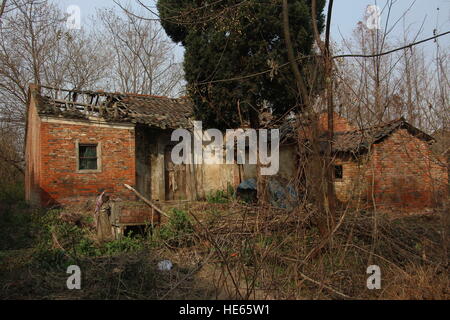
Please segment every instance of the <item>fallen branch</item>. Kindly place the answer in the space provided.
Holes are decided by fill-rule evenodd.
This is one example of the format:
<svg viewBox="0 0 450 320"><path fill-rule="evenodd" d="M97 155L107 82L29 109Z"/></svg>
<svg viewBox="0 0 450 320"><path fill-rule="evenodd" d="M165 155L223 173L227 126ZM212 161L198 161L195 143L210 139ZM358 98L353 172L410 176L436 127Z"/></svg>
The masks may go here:
<svg viewBox="0 0 450 320"><path fill-rule="evenodd" d="M54 249L55 248L57 248L61 250L65 253L66 253L66 251L62 246L58 240L57 236L56 236L55 232L51 232L52 240Z"/></svg>
<svg viewBox="0 0 450 320"><path fill-rule="evenodd" d="M325 288L329 290L342 297L351 299L351 297L345 294L338 291L333 288L311 278L300 272L299 274L306 280L307 280L315 284Z"/></svg>
<svg viewBox="0 0 450 320"><path fill-rule="evenodd" d="M169 215L164 212L155 205L136 190L132 187L127 184L124 184L125 187L136 194L141 200L159 213L163 215L168 218L170 218Z"/></svg>

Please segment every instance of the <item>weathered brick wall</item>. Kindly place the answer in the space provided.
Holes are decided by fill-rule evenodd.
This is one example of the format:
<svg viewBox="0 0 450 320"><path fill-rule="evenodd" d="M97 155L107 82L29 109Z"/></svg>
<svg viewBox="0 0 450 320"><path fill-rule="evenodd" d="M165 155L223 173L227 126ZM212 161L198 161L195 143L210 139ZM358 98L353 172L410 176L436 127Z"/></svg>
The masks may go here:
<svg viewBox="0 0 450 320"><path fill-rule="evenodd" d="M350 155L340 156L335 158L334 165L342 165L343 175L342 179L335 179L334 185L335 185L336 198L343 203L352 202L357 206L359 201L361 203L367 191L367 182L365 178L366 164L366 154L357 159ZM360 203L358 207L361 207Z"/></svg>
<svg viewBox="0 0 450 320"><path fill-rule="evenodd" d="M350 124L350 123L347 119L340 116L336 113L334 111L333 116L333 123L334 131L337 132L343 132L356 130L357 128ZM327 131L328 129L328 114L326 113L321 113L319 116L319 130L322 131Z"/></svg>
<svg viewBox="0 0 450 320"><path fill-rule="evenodd" d="M160 224L160 214L154 210L152 213L152 209L145 205L141 206L135 206L131 207L123 206L120 210L120 215L118 223L121 224L142 224L142 225L154 223L155 224Z"/></svg>
<svg viewBox="0 0 450 320"><path fill-rule="evenodd" d="M380 143L374 145L370 161L368 164L367 176L369 185L369 196L373 193L377 206L381 209L398 209L408 211L412 211L425 208L434 207L447 189L448 179L446 167L439 164L437 158L433 156L431 149L428 143L411 135L406 129L400 129L395 132L389 137ZM372 178L372 172L376 174Z"/></svg>
<svg viewBox="0 0 450 320"><path fill-rule="evenodd" d="M41 205L60 204L66 204L94 199L101 189L106 189L112 196L124 199L134 199L133 195L123 187L123 184L135 185L135 132L133 127L123 127L93 124L70 124L66 122L57 123L42 121L40 135L40 152L41 164L40 173ZM77 160L76 141L80 143L95 143L101 145L101 167L100 172L77 172Z"/></svg>
<svg viewBox="0 0 450 320"><path fill-rule="evenodd" d="M378 210L394 212L398 211L409 212L415 212L441 205L441 201L448 198L447 190L448 178L445 161L434 156L429 145L424 141L414 137L405 129L399 129L383 141L372 146L370 154L363 155L356 159L349 157L336 157L335 164L343 166L343 179L335 181L335 188L337 199L345 203L350 202L355 206L373 208L374 201Z"/></svg>

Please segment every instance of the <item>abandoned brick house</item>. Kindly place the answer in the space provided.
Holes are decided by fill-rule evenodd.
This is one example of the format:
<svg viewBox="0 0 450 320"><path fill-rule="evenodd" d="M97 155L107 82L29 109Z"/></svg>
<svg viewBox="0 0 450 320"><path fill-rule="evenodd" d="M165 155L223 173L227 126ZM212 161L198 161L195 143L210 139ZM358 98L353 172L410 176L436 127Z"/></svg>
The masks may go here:
<svg viewBox="0 0 450 320"><path fill-rule="evenodd" d="M364 207L375 207L381 210L392 211L415 211L440 205L441 201L448 199L448 164L446 158L433 152L431 146L435 142L434 138L408 123L404 117L384 124L363 129L358 129L350 124L346 119L334 113L334 142L333 147L336 197L342 202L347 203L352 202L355 206ZM320 118L320 125L323 131L327 130L327 114L322 114Z"/></svg>
<svg viewBox="0 0 450 320"><path fill-rule="evenodd" d="M204 198L207 191L212 190L226 189L229 183L236 185L239 176L238 167L231 165L209 165L205 167L190 165L176 165L170 160L171 149L177 142L171 142L171 132L177 128L190 128L192 108L188 99L174 99L144 95L91 92L62 91L30 85L26 132L26 199L33 204L44 206L75 203L92 199L102 190L106 190L115 197L125 200L135 200L135 195L125 188L124 183L133 186L144 196L153 200L172 200ZM41 92L48 90L48 95Z"/></svg>
<svg viewBox="0 0 450 320"><path fill-rule="evenodd" d="M179 128L191 128L192 107L188 99L182 98L176 99L143 95L82 91L70 91L30 85L26 135L26 199L35 205L46 206L58 204L62 205L93 199L102 189L124 200L134 200L135 196L122 185L127 184L133 186L144 196L155 201L202 199L209 192L226 189L230 185L235 187L244 180L256 176L255 165L210 164L196 165L175 165L169 156L175 143L171 141L172 130ZM432 156L429 145L433 138L410 125L403 119L365 130L358 130L336 115L335 123L336 139L335 145L336 191L338 198L344 202L363 200L372 202L381 207L421 208L432 206L437 194L445 190L448 180L446 168ZM295 145L280 146L280 170L277 177L287 181L295 176L297 168Z"/></svg>

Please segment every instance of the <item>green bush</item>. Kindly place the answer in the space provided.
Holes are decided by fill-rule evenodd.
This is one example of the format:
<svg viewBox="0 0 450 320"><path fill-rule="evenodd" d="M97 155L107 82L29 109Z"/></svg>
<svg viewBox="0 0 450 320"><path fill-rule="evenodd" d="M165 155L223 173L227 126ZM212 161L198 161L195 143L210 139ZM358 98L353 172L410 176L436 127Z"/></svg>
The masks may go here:
<svg viewBox="0 0 450 320"><path fill-rule="evenodd" d="M144 249L145 241L142 237L137 237L130 234L120 239L115 240L98 244L89 238L88 230L63 221L58 217L61 210L50 210L43 214L37 215L35 224L39 225L39 241L37 246L40 251L51 250L54 246L54 236L58 240L59 244L66 250L68 255L78 258L85 256L115 255L120 253L129 252L133 252Z"/></svg>
<svg viewBox="0 0 450 320"><path fill-rule="evenodd" d="M0 184L0 203L8 205L15 205L19 204L24 207L25 203L24 190L24 186L22 182L18 182L20 183L4 183Z"/></svg>
<svg viewBox="0 0 450 320"><path fill-rule="evenodd" d="M76 264L74 260L69 257L63 250L59 249L51 249L38 248L33 254L32 258L31 265L32 266L37 269L50 271L53 270L65 270L69 265Z"/></svg>
<svg viewBox="0 0 450 320"><path fill-rule="evenodd" d="M236 198L236 196L234 188L231 184L228 183L226 191L224 190L218 190L209 192L206 196L206 198L207 202L212 203L220 203L218 204L224 203L228 203L232 200Z"/></svg>
<svg viewBox="0 0 450 320"><path fill-rule="evenodd" d="M208 203L227 203L230 201L228 193L222 190L216 190L218 191L213 191L209 193L206 195L206 199Z"/></svg>
<svg viewBox="0 0 450 320"><path fill-rule="evenodd" d="M52 210L37 212L33 214L33 223L38 235L38 242L37 246L41 249L50 248L54 247L54 241L57 240L60 246L67 250L74 250L78 245L80 241L86 237L86 230L77 226L61 220L59 217L61 210L58 209Z"/></svg>
<svg viewBox="0 0 450 320"><path fill-rule="evenodd" d="M192 233L193 231L192 225L185 211L176 209L172 209L172 214L169 220L169 224L178 232L187 233Z"/></svg>
<svg viewBox="0 0 450 320"><path fill-rule="evenodd" d="M13 206L6 205L5 208L0 208L0 210L4 210L0 214L0 250L11 250L22 249L31 247L34 241L33 227L31 214L26 209L27 207L25 203L21 202Z"/></svg>
<svg viewBox="0 0 450 320"><path fill-rule="evenodd" d="M192 244L193 240L192 235L194 231L192 224L186 212L182 210L176 209L172 209L168 223L160 227L156 232L156 240L160 240L168 242L171 246L186 246Z"/></svg>
<svg viewBox="0 0 450 320"><path fill-rule="evenodd" d="M143 250L145 246L145 242L143 238L139 237L134 237L130 234L119 239L108 242L104 244L104 252L109 255L115 255L120 253L129 252L134 252L138 251Z"/></svg>
<svg viewBox="0 0 450 320"><path fill-rule="evenodd" d="M98 256L102 255L102 250L90 239L86 238L82 238L78 243L75 248L75 250L78 255L85 256Z"/></svg>

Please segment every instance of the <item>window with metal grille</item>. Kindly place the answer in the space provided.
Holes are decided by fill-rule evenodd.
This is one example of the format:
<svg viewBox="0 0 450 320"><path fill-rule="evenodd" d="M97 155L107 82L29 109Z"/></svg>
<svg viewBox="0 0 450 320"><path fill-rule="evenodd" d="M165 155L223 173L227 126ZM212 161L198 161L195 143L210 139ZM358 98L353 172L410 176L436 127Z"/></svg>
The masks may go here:
<svg viewBox="0 0 450 320"><path fill-rule="evenodd" d="M97 170L98 168L97 146L97 144L79 144L79 170Z"/></svg>

